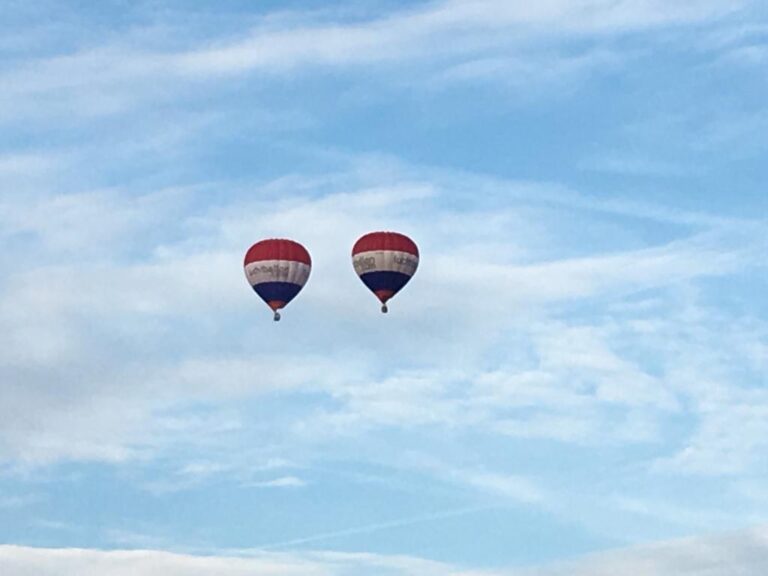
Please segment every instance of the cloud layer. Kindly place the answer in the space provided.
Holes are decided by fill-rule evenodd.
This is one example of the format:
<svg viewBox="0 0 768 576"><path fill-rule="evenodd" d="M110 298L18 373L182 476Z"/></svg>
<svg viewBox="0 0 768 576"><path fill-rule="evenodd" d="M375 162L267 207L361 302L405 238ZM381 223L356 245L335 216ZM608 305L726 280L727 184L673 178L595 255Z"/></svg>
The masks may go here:
<svg viewBox="0 0 768 576"><path fill-rule="evenodd" d="M405 556L381 556L366 554L311 553L296 555L258 553L250 556L200 556L154 551L103 551L76 549L58 550L6 546L0 547L0 566L8 576L17 576L33 573L39 576L87 576L107 573L117 576L140 573L145 575L196 576L214 572L222 576L257 575L284 575L303 574L323 576L344 576L363 572L377 576L423 576L436 573L458 576L555 576L562 574L581 576L625 575L642 576L691 576L705 574L712 576L760 576L768 566L768 535L764 528L741 533L666 542L643 547L600 554L558 567L541 567L533 569L485 571L465 569Z"/></svg>

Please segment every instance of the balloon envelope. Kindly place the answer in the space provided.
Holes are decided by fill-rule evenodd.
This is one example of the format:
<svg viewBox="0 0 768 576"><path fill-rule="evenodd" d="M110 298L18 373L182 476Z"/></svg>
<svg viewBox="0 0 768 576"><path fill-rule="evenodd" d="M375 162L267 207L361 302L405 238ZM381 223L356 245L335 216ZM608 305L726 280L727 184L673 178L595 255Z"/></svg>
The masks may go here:
<svg viewBox="0 0 768 576"><path fill-rule="evenodd" d="M307 250L300 244L294 241L286 239L267 239L256 243L247 251L244 261L244 267L246 278L254 290L267 304L275 313L275 321L280 317L277 311L285 306L296 297L306 283L311 272L311 258Z"/></svg>
<svg viewBox="0 0 768 576"><path fill-rule="evenodd" d="M386 302L402 289L409 281L416 271L419 261L419 252L415 243L405 235L394 232L373 232L360 237L353 247L352 254L353 265L356 272L363 282L378 298L382 304L382 311L387 312Z"/></svg>

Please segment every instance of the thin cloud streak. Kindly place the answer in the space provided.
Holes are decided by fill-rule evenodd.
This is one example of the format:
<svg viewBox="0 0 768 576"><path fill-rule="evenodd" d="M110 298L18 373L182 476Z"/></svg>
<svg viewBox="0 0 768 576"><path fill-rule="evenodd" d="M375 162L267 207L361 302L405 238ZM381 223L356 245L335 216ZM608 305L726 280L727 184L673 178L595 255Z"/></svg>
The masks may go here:
<svg viewBox="0 0 768 576"><path fill-rule="evenodd" d="M386 530L391 530L465 516L497 509L501 506L476 506L455 509L437 513L405 518L387 522L373 523L368 525L333 531L285 541L258 546L252 550L263 551L300 547L304 545L323 541L364 534L368 534Z"/></svg>

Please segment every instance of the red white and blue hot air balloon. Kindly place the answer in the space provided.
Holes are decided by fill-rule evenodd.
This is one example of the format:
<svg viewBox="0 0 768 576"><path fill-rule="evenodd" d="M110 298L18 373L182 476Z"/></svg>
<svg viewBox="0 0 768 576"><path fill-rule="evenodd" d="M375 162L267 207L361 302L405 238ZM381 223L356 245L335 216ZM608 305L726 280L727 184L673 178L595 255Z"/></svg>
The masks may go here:
<svg viewBox="0 0 768 576"><path fill-rule="evenodd" d="M245 274L248 281L254 290L267 304L274 312L274 320L278 321L280 317L278 310L287 305L301 290L307 281L311 270L311 259L307 250L300 244L294 241L285 239L268 239L255 243L246 253L244 263Z"/></svg>
<svg viewBox="0 0 768 576"><path fill-rule="evenodd" d="M381 312L386 313L388 309L386 303L391 298L405 286L415 273L419 263L419 252L415 243L405 235L394 232L374 232L365 235L358 239L353 248L352 253L353 264L356 272L366 286L378 297L382 304Z"/></svg>

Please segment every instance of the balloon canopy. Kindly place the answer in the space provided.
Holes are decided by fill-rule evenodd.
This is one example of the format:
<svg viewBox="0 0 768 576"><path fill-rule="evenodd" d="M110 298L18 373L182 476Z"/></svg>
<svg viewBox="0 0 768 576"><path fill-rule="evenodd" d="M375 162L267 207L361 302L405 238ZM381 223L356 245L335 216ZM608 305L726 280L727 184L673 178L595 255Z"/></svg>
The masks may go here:
<svg viewBox="0 0 768 576"><path fill-rule="evenodd" d="M415 243L405 235L394 232L372 232L359 238L352 249L352 258L355 271L366 286L375 294L382 304L382 312L388 312L387 301L400 291L409 281L416 271L419 261L419 252Z"/></svg>
<svg viewBox="0 0 768 576"><path fill-rule="evenodd" d="M308 280L311 269L311 258L307 250L300 243L287 239L268 239L257 242L247 251L244 261L245 276L254 290L267 304L274 312L274 320L280 320L280 315L278 310L283 308L296 297Z"/></svg>

